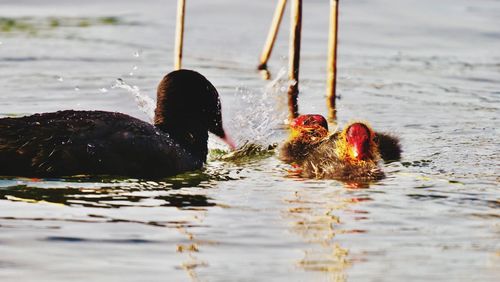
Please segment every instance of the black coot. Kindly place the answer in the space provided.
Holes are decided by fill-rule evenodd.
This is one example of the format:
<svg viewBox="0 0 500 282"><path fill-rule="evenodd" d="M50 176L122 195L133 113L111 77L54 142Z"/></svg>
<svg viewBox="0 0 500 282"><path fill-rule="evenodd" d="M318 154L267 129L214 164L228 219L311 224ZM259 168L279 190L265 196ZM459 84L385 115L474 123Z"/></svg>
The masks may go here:
<svg viewBox="0 0 500 282"><path fill-rule="evenodd" d="M215 87L201 74L188 70L179 70L170 73L164 77L158 86L154 125L121 113L100 111L62 111L38 114L17 118L0 118L0 175L38 177L56 177L78 175L106 175L140 177L158 177L174 175L183 172L201 168L206 160L208 131L222 138L231 145L223 128L220 101Z"/></svg>

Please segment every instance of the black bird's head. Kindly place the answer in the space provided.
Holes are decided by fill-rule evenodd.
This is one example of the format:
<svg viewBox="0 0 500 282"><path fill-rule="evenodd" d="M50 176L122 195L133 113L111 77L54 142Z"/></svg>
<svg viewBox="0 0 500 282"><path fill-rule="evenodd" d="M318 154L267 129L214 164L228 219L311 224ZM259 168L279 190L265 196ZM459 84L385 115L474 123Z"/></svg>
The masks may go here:
<svg viewBox="0 0 500 282"><path fill-rule="evenodd" d="M166 75L161 81L158 87L157 94L157 104L154 122L156 126L168 134L181 145L194 154L206 160L207 149L208 131L223 139L233 150L234 146L225 132L223 127L221 111L221 105L218 93L214 86L202 75L197 72L189 70L177 70Z"/></svg>

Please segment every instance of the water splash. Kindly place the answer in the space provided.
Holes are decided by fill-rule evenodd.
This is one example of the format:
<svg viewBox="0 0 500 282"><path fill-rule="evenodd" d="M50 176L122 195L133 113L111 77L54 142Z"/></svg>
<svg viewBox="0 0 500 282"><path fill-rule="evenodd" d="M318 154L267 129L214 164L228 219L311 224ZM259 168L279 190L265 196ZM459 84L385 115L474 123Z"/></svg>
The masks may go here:
<svg viewBox="0 0 500 282"><path fill-rule="evenodd" d="M124 79L118 78L115 83L112 87L113 89L118 88L124 89L135 96L135 100L138 105L140 110L144 112L148 117L151 124L154 120L154 112L156 105L155 101L150 97L146 95L141 93L139 87L135 85L132 86L124 82Z"/></svg>
<svg viewBox="0 0 500 282"><path fill-rule="evenodd" d="M288 83L286 76L286 71L283 67L279 72L274 80L268 83L262 91L254 91L244 88L238 88L238 97L241 97L236 108L249 110L243 112L239 112L234 119L234 124L236 136L233 137L238 144L248 141L258 144L267 145L270 143L270 137L274 134L276 129L282 127L287 116L286 99L286 94ZM245 127L245 131L240 129Z"/></svg>
<svg viewBox="0 0 500 282"><path fill-rule="evenodd" d="M138 66L133 66L132 70L130 71L128 75L130 76L134 76L134 71L138 70Z"/></svg>
<svg viewBox="0 0 500 282"><path fill-rule="evenodd" d="M241 110L232 118L232 122L227 125L227 129L234 141L240 148L244 148L245 144L249 144L266 147L273 144L276 141L271 138L274 134L277 128L282 127L288 115L286 104L287 95L286 94L288 88L289 82L286 76L286 69L282 68L277 74L275 79L267 84L263 89L257 91L242 87L236 89L237 93L235 96L239 98L235 103L234 107ZM214 149L226 148L224 144L216 138L210 138L209 143L209 148Z"/></svg>

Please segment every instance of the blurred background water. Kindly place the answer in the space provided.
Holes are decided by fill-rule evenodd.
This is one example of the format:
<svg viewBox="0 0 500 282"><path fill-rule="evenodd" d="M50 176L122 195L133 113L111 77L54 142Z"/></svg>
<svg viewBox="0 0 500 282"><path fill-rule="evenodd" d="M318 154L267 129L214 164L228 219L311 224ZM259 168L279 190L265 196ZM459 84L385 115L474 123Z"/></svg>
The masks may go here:
<svg viewBox="0 0 500 282"><path fill-rule="evenodd" d="M287 167L274 156L231 162L212 159L203 170L158 181L95 178L47 179L0 178L0 281L395 281L498 281L500 274L499 110L500 104L500 1L492 0L374 0L370 1L340 1L338 114L340 126L353 119L368 120L374 128L401 136L404 152L402 161L384 165L387 179L358 187L333 180L311 180L288 177ZM176 0L121 1L0 0L0 118L66 109L88 109L118 111L149 120L134 98L143 95L154 99L156 86L161 77L172 70ZM197 70L213 82L221 94L225 126L241 145L246 139L265 146L283 141L286 137L286 76L289 16L285 17L270 64L274 81L263 81L255 70L276 1L187 0L184 67ZM328 1L309 0L304 3L300 96L300 112L326 114L325 92ZM211 141L212 149L219 146L216 140Z"/></svg>

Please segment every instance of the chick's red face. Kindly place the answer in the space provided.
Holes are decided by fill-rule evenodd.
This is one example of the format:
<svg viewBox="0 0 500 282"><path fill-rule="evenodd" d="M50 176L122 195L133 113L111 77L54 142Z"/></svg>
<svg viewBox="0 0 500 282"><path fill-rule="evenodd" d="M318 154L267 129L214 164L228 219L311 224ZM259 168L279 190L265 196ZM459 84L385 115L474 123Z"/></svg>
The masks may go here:
<svg viewBox="0 0 500 282"><path fill-rule="evenodd" d="M326 120L323 116L315 114L309 114L307 115L302 115L296 118L292 121L290 125L292 129L311 128L315 128L319 126L320 126L328 130L328 125Z"/></svg>
<svg viewBox="0 0 500 282"><path fill-rule="evenodd" d="M347 129L346 136L347 142L349 145L349 154L351 158L358 160L365 160L371 158L370 145L370 140L371 136L370 131L367 126L361 123L354 123Z"/></svg>
<svg viewBox="0 0 500 282"><path fill-rule="evenodd" d="M293 120L290 125L291 133L291 138L297 138L303 141L317 141L324 137L328 135L328 125L326 120L323 116L319 115L314 115L311 114L307 115L302 115Z"/></svg>

